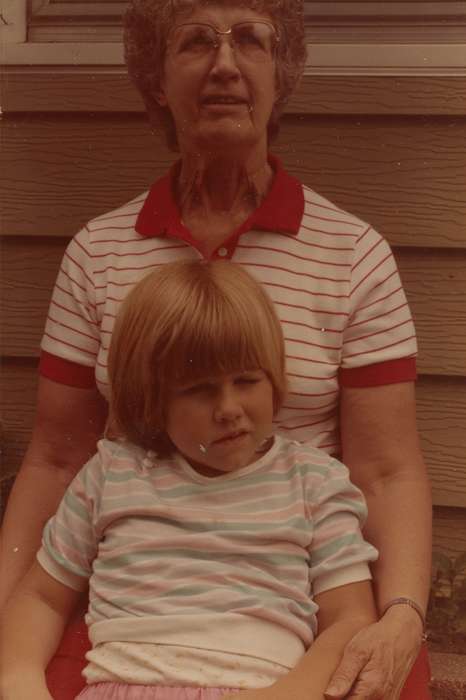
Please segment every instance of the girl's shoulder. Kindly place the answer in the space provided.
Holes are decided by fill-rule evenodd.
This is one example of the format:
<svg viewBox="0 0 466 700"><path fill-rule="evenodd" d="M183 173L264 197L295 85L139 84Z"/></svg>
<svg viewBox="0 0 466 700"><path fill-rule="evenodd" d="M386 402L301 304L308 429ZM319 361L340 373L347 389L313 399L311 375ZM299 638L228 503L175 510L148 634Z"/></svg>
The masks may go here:
<svg viewBox="0 0 466 700"><path fill-rule="evenodd" d="M143 472L148 466L152 466L153 458L153 453L125 440L112 440L104 438L97 442L97 451L96 456L104 472L108 471Z"/></svg>
<svg viewBox="0 0 466 700"><path fill-rule="evenodd" d="M331 475L339 474L346 477L348 473L347 467L335 458L323 450L308 443L302 443L279 436L278 439L278 458L281 458L285 464L292 465L303 476L313 477L318 480L327 478Z"/></svg>

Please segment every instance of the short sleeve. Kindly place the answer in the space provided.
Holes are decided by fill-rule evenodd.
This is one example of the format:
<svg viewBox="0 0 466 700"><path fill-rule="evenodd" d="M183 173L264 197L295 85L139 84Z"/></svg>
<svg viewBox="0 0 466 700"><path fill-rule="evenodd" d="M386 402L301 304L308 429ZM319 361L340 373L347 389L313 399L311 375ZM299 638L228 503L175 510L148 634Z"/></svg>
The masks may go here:
<svg viewBox="0 0 466 700"><path fill-rule="evenodd" d="M88 229L83 229L71 240L64 254L53 292L41 346L42 351L70 363L94 369L100 344L99 325L97 315L93 268L93 260L90 248Z"/></svg>
<svg viewBox="0 0 466 700"><path fill-rule="evenodd" d="M320 488L309 495L308 500L311 504L311 514L313 529L313 535L310 551L310 579L314 595L338 586L372 578L367 564L377 559L378 551L363 538L361 528L367 516L367 509L363 493L350 482L348 469L337 460L331 459L326 473L322 479Z"/></svg>
<svg viewBox="0 0 466 700"><path fill-rule="evenodd" d="M79 585L73 585L72 580L82 576L84 589L92 571L92 563L96 556L100 536L98 525L99 512L104 482L104 461L101 447L99 452L83 467L67 489L56 513L47 523L44 529L41 549L38 554L38 561L51 576L74 588L80 589Z"/></svg>
<svg viewBox="0 0 466 700"><path fill-rule="evenodd" d="M375 231L369 227L359 238L355 247L351 273L349 318L344 332L341 361L341 383L345 384L344 378L352 369L392 362L389 374L395 382L399 371L401 381L415 378L415 358L417 351L417 346L413 321L394 257L388 243Z"/></svg>

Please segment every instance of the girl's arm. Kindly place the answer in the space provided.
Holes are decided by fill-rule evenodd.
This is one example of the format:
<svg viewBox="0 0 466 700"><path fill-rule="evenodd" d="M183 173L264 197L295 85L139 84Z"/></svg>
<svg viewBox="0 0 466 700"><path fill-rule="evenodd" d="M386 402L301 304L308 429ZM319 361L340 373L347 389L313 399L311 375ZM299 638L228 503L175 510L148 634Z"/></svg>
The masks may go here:
<svg viewBox="0 0 466 700"><path fill-rule="evenodd" d="M1 665L0 697L5 700L52 700L45 681L45 670L59 643L65 626L80 596L79 592L68 587L51 577L38 563L34 563L15 592L11 597L2 614L1 625Z"/></svg>
<svg viewBox="0 0 466 700"><path fill-rule="evenodd" d="M289 697L302 697L308 700L322 700L329 680L341 659L345 646L358 631L377 619L375 604L370 580L341 586L324 592L315 596L315 602L319 605L318 620L318 635L301 661L287 676L279 681L287 685L291 682ZM285 698L283 693L278 697Z"/></svg>
<svg viewBox="0 0 466 700"><path fill-rule="evenodd" d="M338 587L315 596L315 602L319 605L318 620L319 633L316 639L294 669L267 688L242 692L230 697L239 700L324 700L324 692L331 676L342 656L345 645L359 630L376 620L376 613L370 581L363 581ZM225 696L224 700L231 700L229 696Z"/></svg>
<svg viewBox="0 0 466 700"><path fill-rule="evenodd" d="M298 700L323 700L326 687L331 676L340 661L346 644L359 630L377 619L370 580L340 586L315 596L315 602L319 605L318 620L318 636L296 667L272 686L273 693L266 700L288 700L292 698Z"/></svg>

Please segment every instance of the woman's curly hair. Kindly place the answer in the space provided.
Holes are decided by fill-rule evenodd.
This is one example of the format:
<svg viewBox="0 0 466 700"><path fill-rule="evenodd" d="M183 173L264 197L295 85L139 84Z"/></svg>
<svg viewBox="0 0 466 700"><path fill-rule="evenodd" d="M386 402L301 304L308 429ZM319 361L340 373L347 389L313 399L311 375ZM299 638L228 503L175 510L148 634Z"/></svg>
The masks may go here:
<svg viewBox="0 0 466 700"><path fill-rule="evenodd" d="M276 55L277 71L278 99L275 104L268 126L268 138L270 143L279 131L279 120L287 101L297 84L303 71L306 59L306 48L303 17L303 0L245 0L237 3L232 0L131 0L124 18L124 35L125 57L129 75L142 96L151 122L155 127L161 126L165 132L169 147L173 150L179 150L175 125L169 109L160 105L155 97L160 88L167 44L167 37L177 14L189 12L201 5L216 4L239 5L258 12L264 12L270 16L276 25L280 38Z"/></svg>

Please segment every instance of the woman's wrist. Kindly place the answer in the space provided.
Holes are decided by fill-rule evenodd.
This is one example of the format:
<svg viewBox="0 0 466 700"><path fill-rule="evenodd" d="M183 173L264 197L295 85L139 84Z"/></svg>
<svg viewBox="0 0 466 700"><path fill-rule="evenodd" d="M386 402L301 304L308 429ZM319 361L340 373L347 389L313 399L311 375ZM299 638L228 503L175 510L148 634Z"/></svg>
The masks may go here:
<svg viewBox="0 0 466 700"><path fill-rule="evenodd" d="M409 625L409 630L413 631L420 636L422 642L426 640L424 617L418 613L415 608L408 604L400 604L386 605L379 620L395 623L407 629Z"/></svg>
<svg viewBox="0 0 466 700"><path fill-rule="evenodd" d="M382 610L381 617L383 617L388 611L390 609L396 606L402 606L407 607L414 611L418 617L422 627L423 631L425 631L426 624L425 615L423 610L419 604L414 600L410 598L401 596L396 598L392 599L385 604Z"/></svg>

